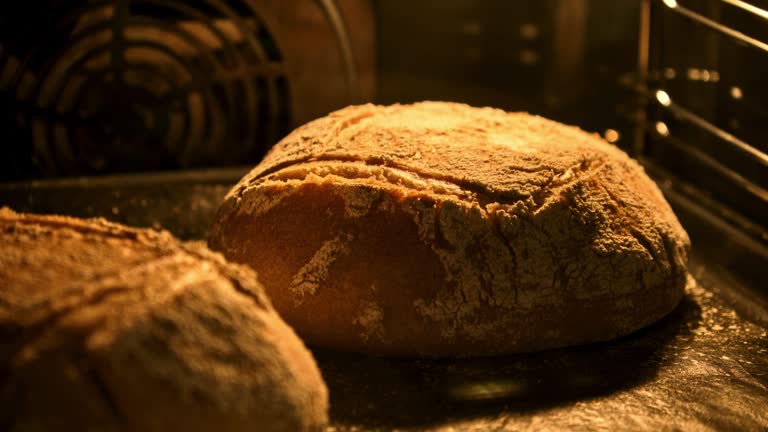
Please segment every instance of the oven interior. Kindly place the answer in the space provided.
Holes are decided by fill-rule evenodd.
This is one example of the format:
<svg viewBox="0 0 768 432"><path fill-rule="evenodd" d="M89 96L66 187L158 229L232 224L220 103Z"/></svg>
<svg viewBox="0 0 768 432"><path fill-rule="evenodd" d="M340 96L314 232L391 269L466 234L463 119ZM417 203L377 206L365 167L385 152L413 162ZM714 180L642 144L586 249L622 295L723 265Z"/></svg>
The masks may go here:
<svg viewBox="0 0 768 432"><path fill-rule="evenodd" d="M625 2L590 0L412 2L403 0L160 0L46 1L0 7L0 128L5 140L0 159L0 203L21 211L103 217L131 225L164 228L186 240L201 240L225 192L290 129L348 104L449 100L540 114L599 134L640 160L665 193L695 245L691 268L698 283L671 317L637 334L609 343L504 358L444 361L378 359L320 351L315 353L330 388L333 430L432 429L602 428L627 427L638 429L709 427L726 430L768 428L768 271L768 40L768 4L763 0L640 0Z"/></svg>

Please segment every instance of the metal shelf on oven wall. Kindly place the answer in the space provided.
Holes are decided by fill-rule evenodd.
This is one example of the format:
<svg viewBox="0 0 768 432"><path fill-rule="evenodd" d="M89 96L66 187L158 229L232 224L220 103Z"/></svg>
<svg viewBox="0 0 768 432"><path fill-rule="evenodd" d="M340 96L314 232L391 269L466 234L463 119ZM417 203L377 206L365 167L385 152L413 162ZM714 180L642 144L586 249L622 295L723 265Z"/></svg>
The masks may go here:
<svg viewBox="0 0 768 432"><path fill-rule="evenodd" d="M648 165L694 241L691 271L698 285L692 286L678 308L657 324L615 341L528 354L490 358L442 360L377 358L313 349L330 391L332 431L406 430L514 430L525 428L564 430L599 427L609 430L664 430L669 429L762 430L768 428L768 405L768 296L759 282L768 267L767 250L685 192L685 185L662 170ZM249 168L238 168L0 184L0 202L17 210L64 213L80 216L98 216L138 226L163 226L186 240L202 239L225 193Z"/></svg>
<svg viewBox="0 0 768 432"><path fill-rule="evenodd" d="M249 171L251 167L231 167L227 168L102 176L0 183L0 206L6 205L19 212L54 213L86 218L99 217L133 226L163 228L168 230L178 237L185 240L203 239L219 205L230 188Z"/></svg>

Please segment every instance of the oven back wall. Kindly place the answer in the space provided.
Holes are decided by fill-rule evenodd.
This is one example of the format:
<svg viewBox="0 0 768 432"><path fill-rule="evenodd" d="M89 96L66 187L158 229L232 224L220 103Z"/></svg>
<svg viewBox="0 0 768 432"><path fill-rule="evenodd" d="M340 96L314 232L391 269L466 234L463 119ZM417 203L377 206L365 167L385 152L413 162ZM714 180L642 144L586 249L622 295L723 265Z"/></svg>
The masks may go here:
<svg viewBox="0 0 768 432"><path fill-rule="evenodd" d="M636 73L640 2L617 2L605 0L548 0L533 2L447 0L439 2L413 2L405 0L382 0L375 2L378 49L378 101L382 103L409 102L428 99L458 101L480 106L492 106L510 110L521 110L543 115L602 134L607 129L618 130L618 143L629 145L632 119L637 109L633 94L626 84Z"/></svg>

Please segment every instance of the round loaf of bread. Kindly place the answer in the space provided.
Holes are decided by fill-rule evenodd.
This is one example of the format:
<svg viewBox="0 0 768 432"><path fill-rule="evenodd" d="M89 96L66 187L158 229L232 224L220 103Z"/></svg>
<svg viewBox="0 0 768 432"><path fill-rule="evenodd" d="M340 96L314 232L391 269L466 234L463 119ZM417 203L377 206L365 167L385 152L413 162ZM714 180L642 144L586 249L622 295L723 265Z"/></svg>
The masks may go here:
<svg viewBox="0 0 768 432"><path fill-rule="evenodd" d="M321 430L327 419L327 390L312 356L292 330L277 315L250 268L228 263L205 247L178 243L167 232L133 229L99 220L79 220L73 218L19 214L0 208L0 319L2 380L0 398L0 431L308 431Z"/></svg>
<svg viewBox="0 0 768 432"><path fill-rule="evenodd" d="M238 183L226 197L210 233L209 245L234 261L248 264L256 269L278 311L309 344L386 355L467 356L531 351L604 340L630 333L661 318L675 307L684 291L689 239L659 190L635 161L597 136L536 116L451 103L427 102L410 105L348 107L298 128L275 146L265 159Z"/></svg>

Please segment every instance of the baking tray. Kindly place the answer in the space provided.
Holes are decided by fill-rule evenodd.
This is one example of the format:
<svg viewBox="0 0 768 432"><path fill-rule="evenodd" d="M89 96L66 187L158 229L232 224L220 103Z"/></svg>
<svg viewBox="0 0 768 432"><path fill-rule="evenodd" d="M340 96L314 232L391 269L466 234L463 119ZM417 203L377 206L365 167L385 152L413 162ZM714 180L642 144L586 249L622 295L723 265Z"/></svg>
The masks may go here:
<svg viewBox="0 0 768 432"><path fill-rule="evenodd" d="M329 388L331 403L331 431L401 431L606 430L768 430L768 297L765 284L768 279L768 253L763 243L740 232L692 199L673 181L656 177L693 240L692 283L680 305L662 321L626 337L609 342L513 356L454 360L390 359L313 349ZM185 240L201 240L224 194L248 169L243 167L213 170L131 175L0 184L0 203L19 211L67 214L84 217L100 216L135 226L164 227Z"/></svg>

